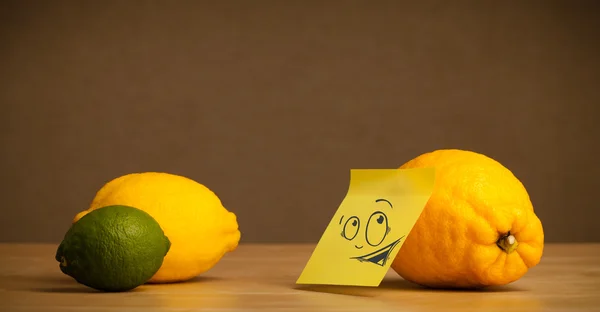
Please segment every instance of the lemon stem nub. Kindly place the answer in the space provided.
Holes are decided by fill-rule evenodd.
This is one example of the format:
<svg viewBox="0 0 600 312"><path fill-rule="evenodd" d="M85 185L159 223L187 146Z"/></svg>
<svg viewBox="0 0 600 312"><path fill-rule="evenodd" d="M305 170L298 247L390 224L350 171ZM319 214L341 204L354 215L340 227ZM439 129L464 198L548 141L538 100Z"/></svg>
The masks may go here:
<svg viewBox="0 0 600 312"><path fill-rule="evenodd" d="M518 246L518 242L517 242L515 237L510 232L500 237L497 242L498 247L508 254L512 253L516 250Z"/></svg>

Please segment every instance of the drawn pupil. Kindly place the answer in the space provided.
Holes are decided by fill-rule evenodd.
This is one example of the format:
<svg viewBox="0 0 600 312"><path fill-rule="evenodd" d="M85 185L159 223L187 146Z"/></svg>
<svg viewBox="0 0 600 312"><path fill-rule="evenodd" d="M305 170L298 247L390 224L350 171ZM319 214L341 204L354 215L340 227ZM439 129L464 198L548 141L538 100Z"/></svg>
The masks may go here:
<svg viewBox="0 0 600 312"><path fill-rule="evenodd" d="M381 214L377 220L378 223L381 224L383 223L384 219L384 218Z"/></svg>
<svg viewBox="0 0 600 312"><path fill-rule="evenodd" d="M352 225L353 226L357 226L357 222L358 224L357 220L353 220Z"/></svg>

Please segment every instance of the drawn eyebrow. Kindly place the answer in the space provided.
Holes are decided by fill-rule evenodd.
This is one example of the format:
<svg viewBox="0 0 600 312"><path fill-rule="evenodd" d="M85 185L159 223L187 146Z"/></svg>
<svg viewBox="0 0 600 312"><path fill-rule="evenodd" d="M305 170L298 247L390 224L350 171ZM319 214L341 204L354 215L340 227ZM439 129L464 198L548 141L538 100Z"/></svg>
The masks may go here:
<svg viewBox="0 0 600 312"><path fill-rule="evenodd" d="M340 219L339 224L341 224L344 217L344 215L342 215Z"/></svg>
<svg viewBox="0 0 600 312"><path fill-rule="evenodd" d="M382 201L387 203L387 205L388 203L390 207L393 208L392 204L387 200L385 199L378 199L374 201L377 202L382 202Z"/></svg>

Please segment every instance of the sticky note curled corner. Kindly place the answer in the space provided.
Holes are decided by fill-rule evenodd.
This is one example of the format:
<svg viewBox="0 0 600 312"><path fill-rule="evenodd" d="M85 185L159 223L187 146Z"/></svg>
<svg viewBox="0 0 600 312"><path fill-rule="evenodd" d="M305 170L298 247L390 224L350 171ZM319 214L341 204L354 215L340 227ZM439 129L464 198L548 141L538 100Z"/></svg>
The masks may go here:
<svg viewBox="0 0 600 312"><path fill-rule="evenodd" d="M404 242L423 210L433 190L435 177L434 168L417 168L415 169L351 169L350 174L350 182L348 191L323 234L296 283L301 284L316 284L378 287Z"/></svg>

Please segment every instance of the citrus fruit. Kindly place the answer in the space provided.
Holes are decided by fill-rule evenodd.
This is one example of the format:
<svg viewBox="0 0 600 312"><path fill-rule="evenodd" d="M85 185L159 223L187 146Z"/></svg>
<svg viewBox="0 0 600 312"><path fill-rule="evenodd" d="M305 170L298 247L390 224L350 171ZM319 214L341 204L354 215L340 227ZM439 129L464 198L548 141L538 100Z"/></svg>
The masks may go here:
<svg viewBox="0 0 600 312"><path fill-rule="evenodd" d="M519 279L532 267L538 264L542 256L544 245L544 232L540 220L536 215L530 198L524 186L512 172L494 159L476 152L454 149L444 149L423 154L403 164L400 168L436 168L436 177L433 192L422 213L393 262L392 267L404 279L425 286L437 288L478 288L488 286L508 284Z"/></svg>
<svg viewBox="0 0 600 312"><path fill-rule="evenodd" d="M188 280L208 270L218 263L225 254L236 249L240 238L240 234L235 214L227 210L215 193L203 185L189 178L174 174L158 172L144 172L127 174L109 181L98 191L89 208L75 216L74 223L88 213L98 208L109 205L126 205L133 206L150 214L160 225L171 242L171 248L158 272L148 281L151 283L179 282Z"/></svg>
<svg viewBox="0 0 600 312"><path fill-rule="evenodd" d="M131 290L147 282L159 269L170 247L170 242L157 222L148 214L136 208L118 205L99 208L70 226L57 250L55 258L60 263L59 267L63 273L72 277L79 283L98 290L115 292Z"/></svg>

